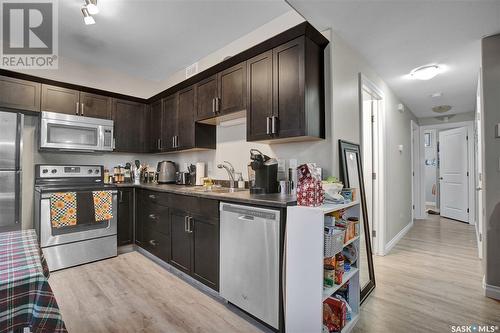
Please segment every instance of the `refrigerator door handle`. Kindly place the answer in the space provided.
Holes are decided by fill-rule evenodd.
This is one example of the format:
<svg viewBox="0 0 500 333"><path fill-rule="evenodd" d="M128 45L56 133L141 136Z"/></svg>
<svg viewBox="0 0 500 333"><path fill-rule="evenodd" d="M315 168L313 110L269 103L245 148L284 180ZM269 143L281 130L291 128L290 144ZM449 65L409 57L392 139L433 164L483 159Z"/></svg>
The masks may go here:
<svg viewBox="0 0 500 333"><path fill-rule="evenodd" d="M17 171L16 174L15 195L16 200L18 204L16 206L15 219L15 223L19 225L22 221L22 197L21 199L22 193L22 181L23 183L22 176L22 171Z"/></svg>

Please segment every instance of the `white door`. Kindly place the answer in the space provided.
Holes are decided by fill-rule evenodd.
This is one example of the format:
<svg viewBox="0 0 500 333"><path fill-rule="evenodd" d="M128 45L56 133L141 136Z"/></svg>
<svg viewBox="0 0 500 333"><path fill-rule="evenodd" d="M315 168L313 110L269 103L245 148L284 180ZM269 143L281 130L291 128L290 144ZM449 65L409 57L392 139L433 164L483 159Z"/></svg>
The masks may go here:
<svg viewBox="0 0 500 333"><path fill-rule="evenodd" d="M475 211L477 224L476 227L479 257L483 258L483 233L484 223L483 194L484 196L483 187L483 141L482 100L481 73L480 74L478 84L476 104L476 121L475 154L476 171L475 173L476 195L475 197L476 201L476 207Z"/></svg>
<svg viewBox="0 0 500 333"><path fill-rule="evenodd" d="M440 184L440 206L441 216L465 222L468 222L468 163L467 127L453 129L439 132Z"/></svg>

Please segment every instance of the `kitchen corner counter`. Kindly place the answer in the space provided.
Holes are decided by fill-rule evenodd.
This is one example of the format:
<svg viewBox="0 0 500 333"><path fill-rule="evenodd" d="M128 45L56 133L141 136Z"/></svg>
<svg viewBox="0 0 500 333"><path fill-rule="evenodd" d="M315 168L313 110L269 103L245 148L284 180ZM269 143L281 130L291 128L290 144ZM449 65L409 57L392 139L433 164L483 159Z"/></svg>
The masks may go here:
<svg viewBox="0 0 500 333"><path fill-rule="evenodd" d="M282 195L278 193L270 194L250 194L249 190L238 191L234 192L218 192L202 191L199 186L190 186L171 184L154 184L144 183L137 185L130 183L126 183L122 184L114 184L118 188L137 188L160 192L164 192L183 195L212 199L229 202L264 206L282 208L296 205L296 196L292 195Z"/></svg>

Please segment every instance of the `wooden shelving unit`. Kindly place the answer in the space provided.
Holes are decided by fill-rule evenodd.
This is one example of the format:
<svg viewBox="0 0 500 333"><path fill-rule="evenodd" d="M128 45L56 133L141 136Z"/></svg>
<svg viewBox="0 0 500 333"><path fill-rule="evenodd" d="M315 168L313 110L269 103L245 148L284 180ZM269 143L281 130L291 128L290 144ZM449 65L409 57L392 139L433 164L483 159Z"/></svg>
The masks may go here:
<svg viewBox="0 0 500 333"><path fill-rule="evenodd" d="M352 317L342 330L342 333L347 333L351 332L359 319L360 295L360 287L359 280L360 272L356 262L352 266L350 270L344 273L342 284L327 288L323 287L324 232L325 216L336 211L345 209L348 217L360 217L361 210L359 200L341 205L327 204L317 207L309 207L295 206L287 208L286 238L285 251L285 281L284 286L285 308L285 325L287 333L317 332L321 333L323 326L323 301L332 295L349 281L349 305L352 310ZM359 250L360 236L355 237L345 243L344 247L350 244L355 244Z"/></svg>

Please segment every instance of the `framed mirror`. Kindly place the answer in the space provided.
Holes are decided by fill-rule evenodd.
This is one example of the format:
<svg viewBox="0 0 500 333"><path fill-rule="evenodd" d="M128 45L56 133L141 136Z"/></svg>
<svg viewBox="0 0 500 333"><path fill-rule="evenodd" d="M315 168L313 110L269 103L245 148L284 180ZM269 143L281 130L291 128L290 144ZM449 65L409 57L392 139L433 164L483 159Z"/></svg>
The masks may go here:
<svg viewBox="0 0 500 333"><path fill-rule="evenodd" d="M359 258L358 266L360 270L360 292L361 304L375 288L375 276L373 262L371 240L371 234L368 215L365 188L364 188L362 163L361 158L360 146L350 142L339 140L340 168L340 178L346 188L354 188L360 200L361 217L360 240Z"/></svg>

